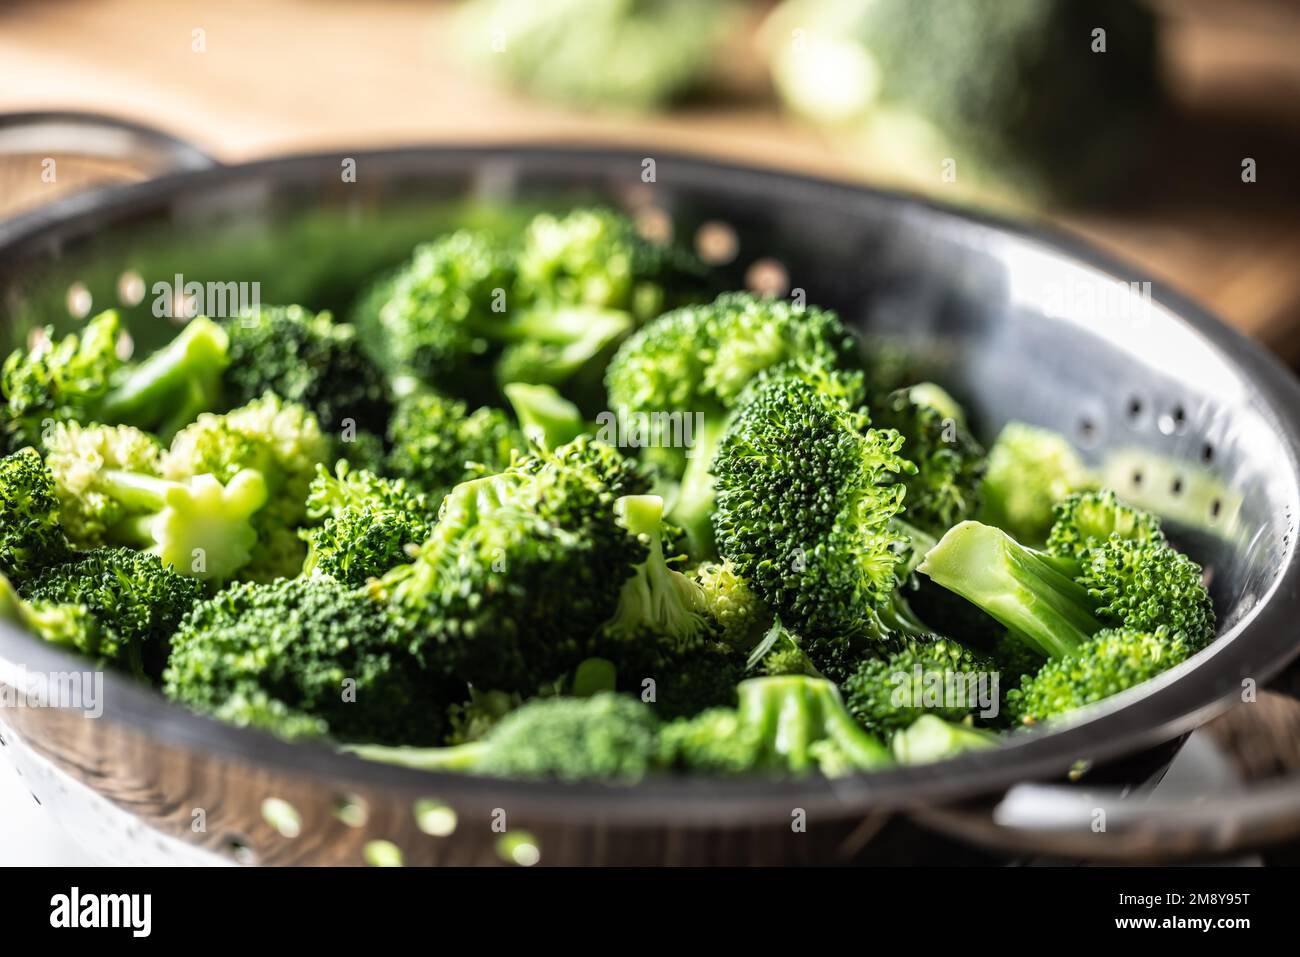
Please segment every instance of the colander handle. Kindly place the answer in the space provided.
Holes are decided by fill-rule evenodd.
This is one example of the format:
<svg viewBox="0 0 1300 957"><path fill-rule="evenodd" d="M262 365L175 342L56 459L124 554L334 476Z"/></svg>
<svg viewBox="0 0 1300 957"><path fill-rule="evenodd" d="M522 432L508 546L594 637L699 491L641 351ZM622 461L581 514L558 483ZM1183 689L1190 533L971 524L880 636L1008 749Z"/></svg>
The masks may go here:
<svg viewBox="0 0 1300 957"><path fill-rule="evenodd" d="M0 157L18 155L53 156L62 155L96 159L132 168L149 177L175 172L207 169L221 165L204 150L175 136L136 122L93 113L69 111L0 113Z"/></svg>

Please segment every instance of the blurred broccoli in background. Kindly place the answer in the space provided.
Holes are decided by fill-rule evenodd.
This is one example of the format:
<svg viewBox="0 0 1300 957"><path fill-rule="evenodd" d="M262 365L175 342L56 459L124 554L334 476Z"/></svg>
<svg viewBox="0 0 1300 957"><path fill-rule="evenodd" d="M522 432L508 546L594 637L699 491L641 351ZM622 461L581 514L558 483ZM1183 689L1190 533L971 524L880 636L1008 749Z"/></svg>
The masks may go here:
<svg viewBox="0 0 1300 957"><path fill-rule="evenodd" d="M515 86L542 98L588 107L650 108L698 89L716 69L721 46L733 23L738 3L719 0L557 0L539 4L526 0L471 0L461 11L459 26L463 45L474 54L475 61Z"/></svg>
<svg viewBox="0 0 1300 957"><path fill-rule="evenodd" d="M1130 169L1161 99L1157 21L1148 8L1135 0L787 0L774 13L764 30L775 85L788 107L811 120L852 130L861 147L908 178L929 185L938 182L943 161L956 159L956 182L976 181L1018 196L1075 197L1114 181Z"/></svg>

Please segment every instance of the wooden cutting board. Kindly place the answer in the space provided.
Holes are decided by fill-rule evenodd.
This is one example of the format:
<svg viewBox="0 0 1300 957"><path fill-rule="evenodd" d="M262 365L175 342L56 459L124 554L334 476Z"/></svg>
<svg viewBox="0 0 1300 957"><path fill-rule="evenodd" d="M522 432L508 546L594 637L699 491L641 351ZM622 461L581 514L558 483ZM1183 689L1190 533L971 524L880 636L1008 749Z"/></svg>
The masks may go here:
<svg viewBox="0 0 1300 957"><path fill-rule="evenodd" d="M12 2L0 8L0 111L65 108L99 110L146 122L191 139L230 162L290 150L403 143L575 138L643 144L649 149L683 148L822 174L879 182L884 174L861 156L846 155L829 136L786 119L765 95L763 69L748 36L738 36L722 99L659 116L602 116L568 111L503 92L461 68L448 25L450 4L393 0L347 3L337 0L228 0L222 4L184 0L64 0L60 2ZM1231 5L1197 0L1166 0L1166 44L1177 119L1151 131L1159 148L1149 168L1110 209L1048 216L1197 298L1292 361L1300 361L1300 62L1300 6L1288 0L1236 0ZM6 205L44 199L51 190L8 174L0 189ZM1246 156L1257 161L1258 182L1242 184L1239 165Z"/></svg>

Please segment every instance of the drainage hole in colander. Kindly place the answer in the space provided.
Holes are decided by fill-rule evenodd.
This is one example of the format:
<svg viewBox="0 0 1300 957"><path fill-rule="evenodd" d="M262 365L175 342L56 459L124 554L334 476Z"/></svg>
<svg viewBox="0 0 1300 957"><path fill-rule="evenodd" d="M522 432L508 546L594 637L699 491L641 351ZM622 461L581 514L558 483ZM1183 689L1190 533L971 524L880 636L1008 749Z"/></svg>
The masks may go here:
<svg viewBox="0 0 1300 957"><path fill-rule="evenodd" d="M246 839L238 835L227 835L225 842L226 851L240 864L250 864L254 863L256 855Z"/></svg>
<svg viewBox="0 0 1300 957"><path fill-rule="evenodd" d="M1222 505L1220 500L1216 498L1210 504L1210 518L1213 520L1217 519L1221 513Z"/></svg>
<svg viewBox="0 0 1300 957"><path fill-rule="evenodd" d="M31 795L33 799L38 806L42 806L42 803L35 793L31 791Z"/></svg>
<svg viewBox="0 0 1300 957"><path fill-rule="evenodd" d="M1135 395L1130 398L1127 405L1127 412L1128 418L1132 421L1139 419L1142 414L1144 406L1141 398Z"/></svg>
<svg viewBox="0 0 1300 957"><path fill-rule="evenodd" d="M1141 470L1135 470L1132 474L1131 481L1133 486L1137 488L1142 486L1143 478L1143 474Z"/></svg>
<svg viewBox="0 0 1300 957"><path fill-rule="evenodd" d="M1086 445L1091 445L1095 439L1096 433L1096 425L1091 419L1085 417L1078 422L1078 435L1081 442Z"/></svg>
<svg viewBox="0 0 1300 957"><path fill-rule="evenodd" d="M735 229L728 224L718 221L709 221L700 226L695 237L695 247L700 259L709 265L724 265L735 259L739 249L739 241Z"/></svg>
<svg viewBox="0 0 1300 957"><path fill-rule="evenodd" d="M344 824L350 827L363 827L368 819L368 807L364 799L356 795L340 794L335 797L333 811L335 817Z"/></svg>
<svg viewBox="0 0 1300 957"><path fill-rule="evenodd" d="M747 269L745 279L746 288L761 295L773 297L785 296L790 288L790 279L788 271L782 263L770 257L756 260Z"/></svg>
<svg viewBox="0 0 1300 957"><path fill-rule="evenodd" d="M3 736L4 735L0 735L0 747L2 747L6 746L6 742Z"/></svg>
<svg viewBox="0 0 1300 957"><path fill-rule="evenodd" d="M1183 487L1183 481L1181 477L1175 477L1171 483L1170 492L1172 495L1177 496L1181 494Z"/></svg>
<svg viewBox="0 0 1300 957"><path fill-rule="evenodd" d="M1213 445L1207 442L1202 445L1201 452L1201 461L1207 465L1212 463L1214 458L1214 449Z"/></svg>

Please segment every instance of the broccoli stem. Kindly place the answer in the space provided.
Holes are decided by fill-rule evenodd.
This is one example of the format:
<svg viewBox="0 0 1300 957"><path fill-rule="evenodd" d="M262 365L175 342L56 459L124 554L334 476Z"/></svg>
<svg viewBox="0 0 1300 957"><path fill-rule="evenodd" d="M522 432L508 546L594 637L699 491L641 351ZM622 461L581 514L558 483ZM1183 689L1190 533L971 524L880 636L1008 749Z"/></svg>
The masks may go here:
<svg viewBox="0 0 1300 957"><path fill-rule="evenodd" d="M472 772L488 748L486 740L480 740L452 746L423 748L400 746L366 745L347 746L342 749L363 759L422 770L465 772Z"/></svg>
<svg viewBox="0 0 1300 957"><path fill-rule="evenodd" d="M584 431L585 424L578 408L562 396L551 386L515 382L504 385L503 390L514 411L524 435L531 441L538 442L547 448L554 449L574 439Z"/></svg>
<svg viewBox="0 0 1300 957"><path fill-rule="evenodd" d="M684 530L692 557L698 561L714 557L716 548L711 520L715 497L714 479L712 465L726 429L726 416L718 413L705 417L703 429L695 436L669 518Z"/></svg>
<svg viewBox="0 0 1300 957"><path fill-rule="evenodd" d="M923 764L950 758L965 751L995 747L1000 743L997 734L964 724L947 721L935 715L923 715L907 728L895 734L892 741L893 752L899 763L907 765Z"/></svg>
<svg viewBox="0 0 1300 957"><path fill-rule="evenodd" d="M694 642L706 629L702 591L690 578L668 566L662 548L663 499L654 495L635 495L621 497L614 505L622 524L631 533L644 541L648 548L648 555L624 583L615 614L605 628L613 637L636 638L647 628L653 633L685 646Z"/></svg>
<svg viewBox="0 0 1300 957"><path fill-rule="evenodd" d="M219 402L222 374L228 363L229 336L221 327L207 317L197 317L173 341L131 369L104 398L100 406L100 417L107 422L126 424L157 430L165 440L204 411L211 411Z"/></svg>
<svg viewBox="0 0 1300 957"><path fill-rule="evenodd" d="M1047 555L1020 544L1000 529L967 520L953 527L925 557L917 569L942 586L967 599L1008 628L1013 634L1047 657L1058 658L1073 654L1103 625L1094 615L1095 604L1086 590L1069 576L1069 560Z"/></svg>
<svg viewBox="0 0 1300 957"><path fill-rule="evenodd" d="M852 768L861 770L893 764L889 749L859 726L843 706L833 682L792 675L748 680L738 684L738 712L742 726L756 731L773 753L769 756L777 766L797 774L806 772L818 766L818 743L829 741Z"/></svg>

